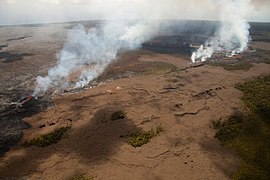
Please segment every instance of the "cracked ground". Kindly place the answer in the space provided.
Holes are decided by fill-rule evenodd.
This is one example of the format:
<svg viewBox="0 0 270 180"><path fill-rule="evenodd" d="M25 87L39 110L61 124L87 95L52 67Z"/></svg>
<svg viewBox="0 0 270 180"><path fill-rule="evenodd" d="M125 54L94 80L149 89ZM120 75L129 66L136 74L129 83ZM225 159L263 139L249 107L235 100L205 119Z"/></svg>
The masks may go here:
<svg viewBox="0 0 270 180"><path fill-rule="evenodd" d="M237 111L245 111L245 107L241 99L242 93L234 88L235 84L262 75L269 74L270 65L261 63L255 64L249 71L227 71L219 67L205 65L201 66L192 66L188 57L154 53L139 53L122 57L140 62L160 61L172 64L177 67L170 71L153 72L144 74L139 74L110 81L78 93L68 93L55 95L52 99L53 106L44 111L22 119L32 126L25 130L21 141L1 158L0 165L0 177L35 179L67 179L77 172L84 172L98 179L230 179L230 174L236 170L239 160L234 153L222 147L214 137L215 131L210 126L210 120L226 117ZM66 126L72 126L69 135L56 144L44 148L36 147L21 147L21 142L52 131L53 129ZM150 140L150 142L140 147L135 148L128 144L128 137L132 134L143 131L148 131L157 126L161 126L165 130ZM111 121L111 113L120 110L125 112L125 118L117 121ZM13 41L26 41L27 39L18 38ZM4 78L8 82L7 73ZM31 57L27 56L26 61Z"/></svg>

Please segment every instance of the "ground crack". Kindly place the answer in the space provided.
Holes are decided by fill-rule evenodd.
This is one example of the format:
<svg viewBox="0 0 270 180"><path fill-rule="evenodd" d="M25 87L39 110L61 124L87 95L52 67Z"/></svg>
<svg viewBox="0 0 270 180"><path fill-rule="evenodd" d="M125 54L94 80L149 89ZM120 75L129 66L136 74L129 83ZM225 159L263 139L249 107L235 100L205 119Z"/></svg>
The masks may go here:
<svg viewBox="0 0 270 180"><path fill-rule="evenodd" d="M146 156L144 157L152 159L157 158L161 156L170 152L170 150L167 150L154 156Z"/></svg>
<svg viewBox="0 0 270 180"><path fill-rule="evenodd" d="M139 167L151 169L156 168L158 165L159 167L160 162L159 162L152 166L149 166L142 164L126 163L124 163L119 160L115 159L114 159L117 164L131 168L137 167L135 168Z"/></svg>
<svg viewBox="0 0 270 180"><path fill-rule="evenodd" d="M178 124L180 120L178 118L188 115L196 115L202 111L207 110L209 110L209 107L206 106L206 101L204 107L197 110L198 111L188 112L184 111L186 112L177 112L174 114L176 118Z"/></svg>

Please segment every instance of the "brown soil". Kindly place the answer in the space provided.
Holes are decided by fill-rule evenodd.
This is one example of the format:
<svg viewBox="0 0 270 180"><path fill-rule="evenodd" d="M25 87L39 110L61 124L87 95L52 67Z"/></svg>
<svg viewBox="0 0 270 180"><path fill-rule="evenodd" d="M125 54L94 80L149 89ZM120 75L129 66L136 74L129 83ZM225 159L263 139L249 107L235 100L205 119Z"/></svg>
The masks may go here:
<svg viewBox="0 0 270 180"><path fill-rule="evenodd" d="M252 42L252 47L260 49L269 51L270 47L270 43L268 42Z"/></svg>
<svg viewBox="0 0 270 180"><path fill-rule="evenodd" d="M23 147L19 144L1 157L0 166L0 178L53 179L67 179L79 172L85 173L98 179L229 179L232 172L236 171L239 161L235 154L227 150L220 145L219 141L214 138L215 130L210 127L210 120L228 116L235 111L244 111L245 107L240 98L242 93L234 88L234 84L262 75L269 74L270 65L264 64L254 64L254 67L247 71L227 71L219 67L207 66L191 66L188 57L144 52L140 54L133 54L131 62L121 65L131 69L137 68L139 72L144 66L142 62L156 61L170 63L177 67L169 71L150 71L151 73L138 73L132 77L118 79L78 93L68 93L52 97L54 106L45 111L23 119L33 127L24 131L22 142L42 134L50 132L59 127L72 126L69 135L58 143L45 148L33 147ZM149 130L159 125L165 130L142 147L135 148L128 144L128 136L137 132ZM126 118L116 121L111 121L111 114L116 111L122 111L126 112ZM108 70L108 72L117 72L117 70Z"/></svg>
<svg viewBox="0 0 270 180"><path fill-rule="evenodd" d="M99 179L176 179L180 178L187 179L227 179L229 174L238 166L235 156L220 146L218 141L213 138L215 132L209 126L209 120L229 115L234 111L244 107L240 99L241 93L233 87L235 83L258 76L264 73L269 73L269 65L260 64L246 72L230 72L214 67L205 66L158 75L141 76L117 80L78 94L67 94L54 97L54 107L44 112L25 119L33 127L25 132L24 139L28 139L38 134L49 132L58 127L72 125L71 131L68 137L57 144L44 148L33 147L29 148L15 147L2 158L0 174L5 177L26 177L30 179L64 179L79 171L85 172ZM142 130L148 130L160 124L166 131L151 140L151 142L139 148L134 148L127 143L126 136ZM110 121L110 115L117 110L124 110L128 118L118 121Z"/></svg>

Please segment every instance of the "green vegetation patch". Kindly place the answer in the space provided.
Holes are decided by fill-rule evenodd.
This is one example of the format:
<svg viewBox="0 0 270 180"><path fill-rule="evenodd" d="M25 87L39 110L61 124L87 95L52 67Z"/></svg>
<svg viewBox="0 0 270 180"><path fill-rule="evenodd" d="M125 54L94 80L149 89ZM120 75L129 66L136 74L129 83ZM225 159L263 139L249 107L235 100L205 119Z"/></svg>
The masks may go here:
<svg viewBox="0 0 270 180"><path fill-rule="evenodd" d="M150 138L151 139L156 136L163 131L163 128L160 126L155 127L157 128L152 129L149 131L131 135L129 139L128 138L128 142L131 146L136 147L141 147L141 146L150 142Z"/></svg>
<svg viewBox="0 0 270 180"><path fill-rule="evenodd" d="M230 117L220 125L217 127L218 131L215 136L215 137L221 141L221 143L227 147L234 149L241 157L241 163L240 167L237 172L233 175L233 179L270 179L270 125L269 121L270 115L270 76L266 76L268 77L258 78L258 79L241 84L235 86L244 93L243 99L245 103L251 110L250 114L245 116L238 115L234 115Z"/></svg>
<svg viewBox="0 0 270 180"><path fill-rule="evenodd" d="M218 118L220 119L216 119L210 120L211 125L210 126L211 128L218 129L222 127L223 126L222 119L223 118Z"/></svg>
<svg viewBox="0 0 270 180"><path fill-rule="evenodd" d="M221 67L226 70L229 71L242 70L247 71L254 66L249 62L245 61L239 61L234 63L218 62L209 62L206 64L214 66Z"/></svg>
<svg viewBox="0 0 270 180"><path fill-rule="evenodd" d="M215 137L221 141L223 143L230 142L228 141L232 140L240 134L242 133L242 127L243 117L240 115L232 115L224 122L218 126L219 130L216 134Z"/></svg>
<svg viewBox="0 0 270 180"><path fill-rule="evenodd" d="M55 130L54 131L47 134L40 135L34 138L23 143L24 148L25 147L29 147L33 146L42 147L50 146L50 145L58 142L67 134L71 127L69 126L67 127L62 127Z"/></svg>
<svg viewBox="0 0 270 180"><path fill-rule="evenodd" d="M142 66L143 65L145 70L144 74L146 75L159 74L167 73L173 70L177 69L178 68L174 65L169 63L158 61L154 61L152 62L142 62Z"/></svg>
<svg viewBox="0 0 270 180"><path fill-rule="evenodd" d="M254 113L260 116L262 116L269 119L268 122L270 122L270 76L265 76L267 77L261 77L255 80L243 83L236 86L237 89L241 90L244 94L243 98L242 98L245 103L253 112Z"/></svg>
<svg viewBox="0 0 270 180"><path fill-rule="evenodd" d="M118 111L114 112L111 116L111 120L113 121L123 119L126 117L126 113L123 111Z"/></svg>

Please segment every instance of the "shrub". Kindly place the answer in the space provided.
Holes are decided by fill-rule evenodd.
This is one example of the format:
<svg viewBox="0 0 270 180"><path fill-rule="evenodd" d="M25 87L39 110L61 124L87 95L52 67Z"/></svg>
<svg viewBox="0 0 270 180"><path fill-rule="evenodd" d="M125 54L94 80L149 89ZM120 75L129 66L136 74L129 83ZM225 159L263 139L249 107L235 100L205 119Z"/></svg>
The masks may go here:
<svg viewBox="0 0 270 180"><path fill-rule="evenodd" d="M233 179L270 179L270 123L269 119L270 109L270 76L268 76L263 78L259 78L255 80L243 83L236 86L237 89L241 90L244 94L242 98L247 106L251 110L249 115L245 116L238 115L234 115L228 118L219 129L215 136L217 138L225 145L233 149L240 155L241 159L241 163L240 167L237 171L233 176Z"/></svg>
<svg viewBox="0 0 270 180"><path fill-rule="evenodd" d="M59 141L66 135L69 130L70 130L71 126L67 126L69 127L62 127L58 129L54 130L54 131L47 134L40 135L34 138L23 143L23 146L27 147L34 146L41 147L45 147L58 142Z"/></svg>
<svg viewBox="0 0 270 180"><path fill-rule="evenodd" d="M111 120L116 121L114 120L124 119L126 117L126 113L123 111L118 111L114 112L111 116Z"/></svg>
<svg viewBox="0 0 270 180"><path fill-rule="evenodd" d="M242 117L237 115L232 115L223 123L220 129L216 134L215 137L221 141L221 142L226 143L226 142L231 140L240 134L241 134L242 130Z"/></svg>
<svg viewBox="0 0 270 180"><path fill-rule="evenodd" d="M246 105L255 113L259 115L269 119L270 117L270 76L266 76L268 77L259 78L252 81L251 81L236 85L236 88L240 90L245 94L242 98Z"/></svg>
<svg viewBox="0 0 270 180"><path fill-rule="evenodd" d="M221 128L223 124L221 120L221 118L217 119L210 120L211 125L209 126L212 127L215 129L220 129Z"/></svg>
<svg viewBox="0 0 270 180"><path fill-rule="evenodd" d="M131 135L131 136L128 141L128 143L134 147L141 147L143 145L148 143L149 141L150 143L150 139L156 136L163 131L163 128L160 126L155 127L157 128L152 129L149 131Z"/></svg>

